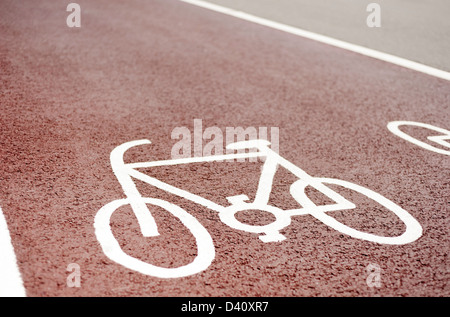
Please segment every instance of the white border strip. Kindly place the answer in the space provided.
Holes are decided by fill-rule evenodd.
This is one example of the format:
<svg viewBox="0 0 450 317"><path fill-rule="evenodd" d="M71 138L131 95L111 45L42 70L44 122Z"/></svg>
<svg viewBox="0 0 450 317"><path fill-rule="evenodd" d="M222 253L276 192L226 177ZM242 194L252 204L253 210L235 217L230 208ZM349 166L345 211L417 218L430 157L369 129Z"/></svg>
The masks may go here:
<svg viewBox="0 0 450 317"><path fill-rule="evenodd" d="M397 65L406 68L430 75L439 78L450 81L450 73L406 59L371 49L339 40L329 37L276 22L239 11L214 4L199 0L178 0L180 1L221 13L255 23L306 38L320 42L360 54Z"/></svg>
<svg viewBox="0 0 450 317"><path fill-rule="evenodd" d="M17 265L16 258L7 226L6 220L0 207L0 280L0 297L25 297L26 295L19 269Z"/></svg>

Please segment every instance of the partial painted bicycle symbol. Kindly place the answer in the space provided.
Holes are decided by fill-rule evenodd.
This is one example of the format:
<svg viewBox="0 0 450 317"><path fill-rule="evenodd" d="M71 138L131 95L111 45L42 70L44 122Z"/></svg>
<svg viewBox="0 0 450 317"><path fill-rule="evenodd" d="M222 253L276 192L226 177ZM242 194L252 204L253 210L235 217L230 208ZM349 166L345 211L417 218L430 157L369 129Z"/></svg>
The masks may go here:
<svg viewBox="0 0 450 317"><path fill-rule="evenodd" d="M387 128L394 134L414 144L431 151L442 154L450 155L450 150L439 148L431 145L425 142L419 140L411 136L400 130L399 126L414 126L428 129L440 133L439 135L428 136L427 138L428 140L447 148L450 149L450 143L446 140L450 140L450 131L445 129L441 128L428 124L418 122L408 121L394 121L388 123Z"/></svg>
<svg viewBox="0 0 450 317"><path fill-rule="evenodd" d="M95 232L105 254L112 260L130 269L152 276L163 278L175 278L192 275L207 269L215 258L215 248L210 234L198 220L186 211L173 203L156 198L142 197L135 185L133 178L144 182L175 195L182 197L217 212L221 221L229 227L259 235L259 239L266 243L281 241L287 238L279 231L290 225L292 216L311 215L337 231L355 238L383 244L406 244L414 241L422 235L422 227L409 213L396 204L370 189L342 180L329 178L313 177L272 150L267 140L252 140L233 143L228 145L228 149L256 149L257 151L246 153L236 153L223 155L134 163L124 163L124 153L130 148L152 143L147 140L138 140L122 144L113 150L110 157L112 168L127 198L112 201L100 209L95 218ZM223 206L197 195L171 185L138 171L139 168L147 168L163 166L228 160L252 157L265 157L254 201L252 201L245 195L227 197L230 206ZM134 258L123 251L112 233L110 222L112 214L121 207L129 204L137 218L143 237L159 236L158 227L148 205L159 206L178 218L191 232L195 238L198 250L196 258L189 264L174 268L159 267ZM357 192L371 199L394 213L407 227L400 236L388 237L360 231L343 224L326 213L328 212L355 208L356 205L325 185L328 184L337 185ZM290 193L302 208L285 210L268 204L276 169L279 165L295 175L298 179L290 185ZM275 221L264 225L250 225L239 221L236 217L236 213L248 210L261 210L273 214ZM331 199L334 203L326 205L316 205L305 193L306 186L311 186Z"/></svg>

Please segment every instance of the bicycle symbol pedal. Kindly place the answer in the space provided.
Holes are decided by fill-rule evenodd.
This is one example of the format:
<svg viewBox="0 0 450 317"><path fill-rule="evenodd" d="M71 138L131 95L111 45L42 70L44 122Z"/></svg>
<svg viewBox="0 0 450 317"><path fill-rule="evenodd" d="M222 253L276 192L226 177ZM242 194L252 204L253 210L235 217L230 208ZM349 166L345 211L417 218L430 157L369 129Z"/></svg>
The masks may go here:
<svg viewBox="0 0 450 317"><path fill-rule="evenodd" d="M227 200L232 204L223 211L219 213L220 220L229 226L236 229L248 232L262 234L258 237L264 242L278 242L286 239L287 238L278 231L288 226L291 222L291 216L282 209L272 206L246 202L250 199L245 195L239 195L237 196L227 197ZM258 210L270 213L277 219L269 224L260 226L256 225L251 225L243 223L236 219L236 213L250 210Z"/></svg>

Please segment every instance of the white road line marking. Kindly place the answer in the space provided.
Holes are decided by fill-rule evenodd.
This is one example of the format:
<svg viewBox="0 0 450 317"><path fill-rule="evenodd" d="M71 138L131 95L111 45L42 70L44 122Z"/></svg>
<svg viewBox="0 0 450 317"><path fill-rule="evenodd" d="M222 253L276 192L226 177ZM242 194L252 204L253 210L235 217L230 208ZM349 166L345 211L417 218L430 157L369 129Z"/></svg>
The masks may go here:
<svg viewBox="0 0 450 317"><path fill-rule="evenodd" d="M22 279L17 265L16 258L7 226L6 220L0 207L0 253L1 257L0 264L0 297L25 297L26 293L24 288Z"/></svg>
<svg viewBox="0 0 450 317"><path fill-rule="evenodd" d="M450 73L445 71L441 70L416 62L396 56L371 49L315 33L256 16L250 14L203 1L199 0L178 0L180 1L238 18L292 34L313 40L357 53L403 67L439 78L450 81Z"/></svg>

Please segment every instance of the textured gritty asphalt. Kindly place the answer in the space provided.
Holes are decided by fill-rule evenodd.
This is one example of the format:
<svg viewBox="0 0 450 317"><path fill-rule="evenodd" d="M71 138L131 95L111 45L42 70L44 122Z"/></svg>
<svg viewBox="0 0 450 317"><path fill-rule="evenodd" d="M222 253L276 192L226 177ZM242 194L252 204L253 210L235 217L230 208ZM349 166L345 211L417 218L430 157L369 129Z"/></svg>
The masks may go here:
<svg viewBox="0 0 450 317"><path fill-rule="evenodd" d="M0 203L6 218L27 296L450 296L448 266L449 157L420 148L393 135L386 127L389 121L410 119L449 129L450 82L176 1L78 1L82 8L82 28L72 29L66 26L65 3L42 1L2 1L0 5ZM351 238L327 227L310 216L295 217L283 233L288 239L275 243L263 243L253 234L235 230L220 222L215 212L138 183L143 195L173 201L194 215L211 234L216 248L216 258L208 269L195 275L178 279L161 279L143 275L120 266L105 256L94 234L93 219L102 206L124 195L111 169L109 155L112 149L127 141L146 138L154 143L126 158L130 160L168 159L175 141L170 138L172 129L184 126L192 129L195 118L202 119L203 127L279 127L280 154L313 176L338 178L370 188L401 206L417 219L424 229L423 236L413 243L399 246L387 246ZM125 208L111 219L114 233L130 254L147 261L165 266L184 264L195 256L192 238L176 221L161 214L155 216L161 227L162 239L141 237L131 211ZM153 173L160 179L223 204L226 196L254 193L259 167L257 163L224 163L224 165L202 164L192 167L165 168ZM335 213L336 218L354 227L385 235L397 235L404 229L393 216L358 195L350 197L362 207L348 213ZM287 209L294 204L287 190L294 177L280 169L270 203ZM66 287L68 263L78 263L81 269L81 288ZM381 269L381 287L368 287L366 267L376 263ZM424 131L410 131L420 138L427 137ZM324 199L316 194L317 204Z"/></svg>

